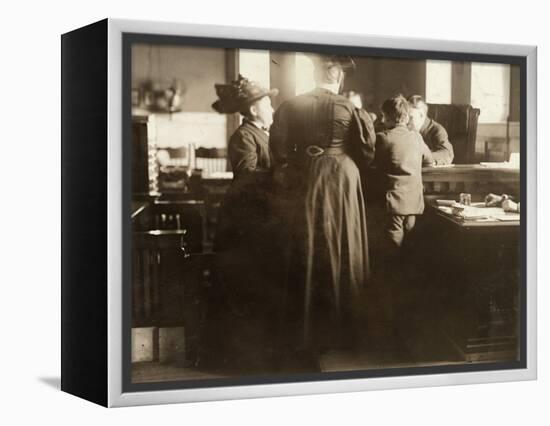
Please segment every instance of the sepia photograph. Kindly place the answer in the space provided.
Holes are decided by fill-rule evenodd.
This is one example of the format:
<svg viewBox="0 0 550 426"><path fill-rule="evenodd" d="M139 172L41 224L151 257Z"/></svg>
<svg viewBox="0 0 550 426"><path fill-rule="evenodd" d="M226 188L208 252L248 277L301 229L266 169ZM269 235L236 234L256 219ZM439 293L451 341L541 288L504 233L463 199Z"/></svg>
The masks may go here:
<svg viewBox="0 0 550 426"><path fill-rule="evenodd" d="M61 0L61 5L27 0L6 4L2 74L5 159L2 170L5 187L2 240L6 246L1 281L5 286L3 353L7 391L0 424L75 424L149 426L179 420L204 425L319 426L353 423L455 426L542 424L548 415L550 368L544 368L550 335L540 327L550 323L550 292L542 288L550 273L544 262L548 251L550 166L549 120L545 120L550 66L548 18L534 0L512 5L474 0L444 4L436 0L310 4L293 0L228 2L220 0L181 3L170 0L96 1L87 5Z"/></svg>
<svg viewBox="0 0 550 426"><path fill-rule="evenodd" d="M474 371L520 368L525 365L525 224L522 197L524 149L524 68L510 57L492 55L432 55L391 50L328 48L310 46L253 48L202 42L192 39L143 37L129 44L125 98L128 127L124 155L129 165L129 209L124 212L129 227L125 293L128 375L131 386L205 386Z"/></svg>

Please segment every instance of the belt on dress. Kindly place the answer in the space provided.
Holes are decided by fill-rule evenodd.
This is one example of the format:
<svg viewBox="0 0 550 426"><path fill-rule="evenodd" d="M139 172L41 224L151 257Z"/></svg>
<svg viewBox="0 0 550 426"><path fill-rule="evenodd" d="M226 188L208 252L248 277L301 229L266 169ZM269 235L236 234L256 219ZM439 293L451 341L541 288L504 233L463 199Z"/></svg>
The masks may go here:
<svg viewBox="0 0 550 426"><path fill-rule="evenodd" d="M327 147L323 148L316 145L309 145L305 150L306 154L311 157L317 157L321 155L337 155L346 153L344 147Z"/></svg>

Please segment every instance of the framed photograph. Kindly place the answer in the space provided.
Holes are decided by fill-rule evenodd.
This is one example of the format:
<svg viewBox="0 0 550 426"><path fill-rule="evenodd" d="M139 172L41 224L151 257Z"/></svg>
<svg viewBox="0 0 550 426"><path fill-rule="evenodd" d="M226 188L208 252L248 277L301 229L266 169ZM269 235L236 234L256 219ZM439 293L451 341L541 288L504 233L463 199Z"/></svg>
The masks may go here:
<svg viewBox="0 0 550 426"><path fill-rule="evenodd" d="M536 379L536 47L107 19L62 35L62 390L106 406L119 406Z"/></svg>

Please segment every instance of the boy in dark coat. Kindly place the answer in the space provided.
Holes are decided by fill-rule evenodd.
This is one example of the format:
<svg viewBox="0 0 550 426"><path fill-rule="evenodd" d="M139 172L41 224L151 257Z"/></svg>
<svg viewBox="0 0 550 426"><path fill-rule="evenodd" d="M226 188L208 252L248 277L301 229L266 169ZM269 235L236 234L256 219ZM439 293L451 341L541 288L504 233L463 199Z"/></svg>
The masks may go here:
<svg viewBox="0 0 550 426"><path fill-rule="evenodd" d="M410 109L409 114L409 126L414 130L418 131L422 137L424 141L431 151L434 160L434 164L439 165L443 165L452 164L454 157L454 151L449 139L447 132L443 126L427 116L428 106L421 96L417 95L412 95L408 99Z"/></svg>
<svg viewBox="0 0 550 426"><path fill-rule="evenodd" d="M385 232L392 251L398 251L402 245L407 233L413 229L416 221L416 215L422 214L424 209L422 174L422 165L432 165L434 161L432 154L419 133L406 127L409 120L409 102L401 95L397 95L385 101L382 106L383 119L386 125L386 130L377 134L375 163L385 179L386 205L388 216Z"/></svg>

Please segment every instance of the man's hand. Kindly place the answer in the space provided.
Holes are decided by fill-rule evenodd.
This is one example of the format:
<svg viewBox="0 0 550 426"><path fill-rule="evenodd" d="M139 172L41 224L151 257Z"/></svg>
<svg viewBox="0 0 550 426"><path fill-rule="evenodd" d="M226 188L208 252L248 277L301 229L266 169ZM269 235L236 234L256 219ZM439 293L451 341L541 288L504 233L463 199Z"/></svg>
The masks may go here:
<svg viewBox="0 0 550 426"><path fill-rule="evenodd" d="M505 198L502 196L491 193L485 197L485 205L488 207L492 207L499 206Z"/></svg>

